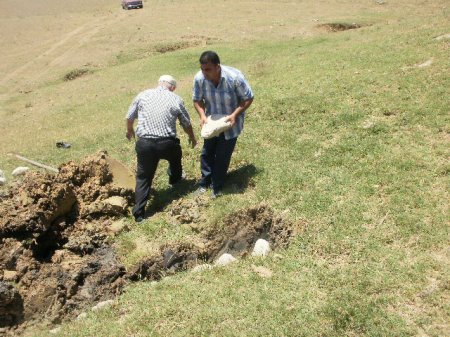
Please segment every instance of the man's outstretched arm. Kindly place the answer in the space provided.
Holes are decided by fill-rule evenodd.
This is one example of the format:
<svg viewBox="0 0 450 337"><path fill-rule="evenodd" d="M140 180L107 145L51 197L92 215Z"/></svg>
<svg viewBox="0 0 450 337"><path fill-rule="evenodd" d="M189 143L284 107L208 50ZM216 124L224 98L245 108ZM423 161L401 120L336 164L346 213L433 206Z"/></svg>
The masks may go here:
<svg viewBox="0 0 450 337"><path fill-rule="evenodd" d="M126 129L127 127L126 138L129 140L131 140L131 138L135 138L135 132L133 127L134 123L134 119L127 119L126 122Z"/></svg>
<svg viewBox="0 0 450 337"><path fill-rule="evenodd" d="M192 148L194 148L196 146L197 142L197 140L194 134L194 132L192 127L191 125L187 127L184 127L183 129L188 136L189 138L189 143L190 143Z"/></svg>

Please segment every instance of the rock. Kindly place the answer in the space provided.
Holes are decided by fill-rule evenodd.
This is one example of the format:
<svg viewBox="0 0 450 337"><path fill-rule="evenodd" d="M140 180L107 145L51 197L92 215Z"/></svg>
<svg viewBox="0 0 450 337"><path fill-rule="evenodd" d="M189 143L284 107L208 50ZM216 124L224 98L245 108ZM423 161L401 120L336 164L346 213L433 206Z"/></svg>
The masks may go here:
<svg viewBox="0 0 450 337"><path fill-rule="evenodd" d="M80 320L81 320L87 317L87 313L85 312L81 313L77 316L77 318L75 319Z"/></svg>
<svg viewBox="0 0 450 337"><path fill-rule="evenodd" d="M93 307L92 306L92 311L96 311L110 306L115 303L114 302L113 300L107 300L105 301L99 302L98 304Z"/></svg>
<svg viewBox="0 0 450 337"><path fill-rule="evenodd" d="M203 264L195 266L192 270L194 272L202 272L206 270L209 270L213 268L211 265L207 264Z"/></svg>
<svg viewBox="0 0 450 337"><path fill-rule="evenodd" d="M270 246L269 242L263 239L258 239L255 244L254 248L251 254L253 256L266 256L269 254L270 250Z"/></svg>
<svg viewBox="0 0 450 337"><path fill-rule="evenodd" d="M273 273L270 269L267 268L262 266L258 266L252 265L252 270L256 273L261 277L265 278L269 278L272 277Z"/></svg>
<svg viewBox="0 0 450 337"><path fill-rule="evenodd" d="M229 264L235 261L236 261L236 257L235 259L231 254L225 253L219 257L219 259L214 263L218 266L224 266Z"/></svg>
<svg viewBox="0 0 450 337"><path fill-rule="evenodd" d="M3 186L6 182L6 178L2 177L0 177L0 186Z"/></svg>
<svg viewBox="0 0 450 337"><path fill-rule="evenodd" d="M13 170L12 174L13 176L17 176L24 175L28 170L29 172L29 168L27 167L17 167L17 168Z"/></svg>

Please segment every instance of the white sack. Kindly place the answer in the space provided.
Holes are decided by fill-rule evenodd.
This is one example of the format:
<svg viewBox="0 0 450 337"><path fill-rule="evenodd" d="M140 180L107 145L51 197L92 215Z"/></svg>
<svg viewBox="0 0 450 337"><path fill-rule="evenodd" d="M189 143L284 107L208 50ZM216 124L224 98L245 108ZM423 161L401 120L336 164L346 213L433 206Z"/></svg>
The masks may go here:
<svg viewBox="0 0 450 337"><path fill-rule="evenodd" d="M201 137L205 139L208 139L219 135L223 132L231 128L231 123L230 121L226 121L227 116L225 115L211 115L213 116L208 116L207 121L203 126L201 130Z"/></svg>

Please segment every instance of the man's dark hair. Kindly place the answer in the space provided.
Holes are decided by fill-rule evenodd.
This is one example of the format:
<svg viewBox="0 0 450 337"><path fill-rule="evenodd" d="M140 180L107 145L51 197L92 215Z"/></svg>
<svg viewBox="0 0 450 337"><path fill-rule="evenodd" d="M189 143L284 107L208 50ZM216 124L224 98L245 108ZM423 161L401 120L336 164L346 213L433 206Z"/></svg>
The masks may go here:
<svg viewBox="0 0 450 337"><path fill-rule="evenodd" d="M204 64L211 63L215 65L216 65L220 64L220 60L218 55L216 52L212 51L206 51L202 53L199 60L200 64Z"/></svg>

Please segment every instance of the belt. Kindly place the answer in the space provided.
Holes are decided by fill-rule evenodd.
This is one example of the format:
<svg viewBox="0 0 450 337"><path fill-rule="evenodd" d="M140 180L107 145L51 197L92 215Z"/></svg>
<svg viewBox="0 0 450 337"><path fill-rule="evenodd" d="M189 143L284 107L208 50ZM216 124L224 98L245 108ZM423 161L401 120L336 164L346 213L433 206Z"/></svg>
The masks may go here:
<svg viewBox="0 0 450 337"><path fill-rule="evenodd" d="M178 139L175 137L165 137L155 138L139 137L139 140L141 140L156 143L168 141L175 141Z"/></svg>

